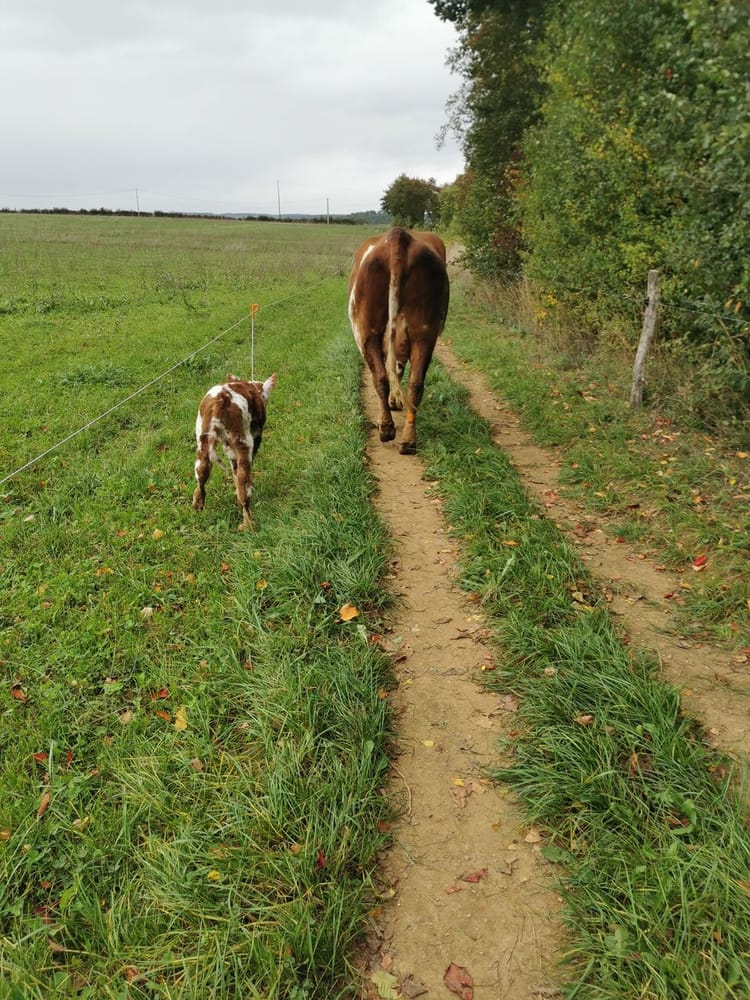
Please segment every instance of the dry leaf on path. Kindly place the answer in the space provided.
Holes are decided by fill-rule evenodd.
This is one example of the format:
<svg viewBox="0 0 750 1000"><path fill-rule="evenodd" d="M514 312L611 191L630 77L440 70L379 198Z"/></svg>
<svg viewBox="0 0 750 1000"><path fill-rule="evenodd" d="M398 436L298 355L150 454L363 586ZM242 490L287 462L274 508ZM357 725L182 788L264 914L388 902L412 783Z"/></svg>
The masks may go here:
<svg viewBox="0 0 750 1000"><path fill-rule="evenodd" d="M488 875L488 868L484 866L484 868L464 874L459 877L461 881L472 883L478 883L485 877Z"/></svg>
<svg viewBox="0 0 750 1000"><path fill-rule="evenodd" d="M467 969L458 965L451 963L446 970L443 978L443 982L449 990L457 995L463 1000L473 1000L473 980Z"/></svg>
<svg viewBox="0 0 750 1000"><path fill-rule="evenodd" d="M339 618L341 622L346 622L358 617L359 613L357 608L349 603L345 603L339 610Z"/></svg>
<svg viewBox="0 0 750 1000"><path fill-rule="evenodd" d="M410 1000L428 993L428 991L424 986L421 981L417 980L413 975L409 975L401 982L401 991L402 995Z"/></svg>
<svg viewBox="0 0 750 1000"><path fill-rule="evenodd" d="M398 982L395 976L385 971L378 971L372 975L371 979L378 991L378 996L384 1000L398 1000L399 993L397 992Z"/></svg>
<svg viewBox="0 0 750 1000"><path fill-rule="evenodd" d="M175 718L173 724L175 729L179 731L184 731L188 729L188 724L186 714L186 706L181 706L175 714Z"/></svg>

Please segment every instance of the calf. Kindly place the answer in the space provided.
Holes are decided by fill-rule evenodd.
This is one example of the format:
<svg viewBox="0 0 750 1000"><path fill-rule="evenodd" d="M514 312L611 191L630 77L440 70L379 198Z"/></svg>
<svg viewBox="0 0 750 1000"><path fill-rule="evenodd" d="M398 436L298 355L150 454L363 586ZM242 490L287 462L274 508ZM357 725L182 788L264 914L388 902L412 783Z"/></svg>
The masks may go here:
<svg viewBox="0 0 750 1000"><path fill-rule="evenodd" d="M221 443L230 460L236 491L237 500L242 510L242 522L238 530L254 527L250 511L250 498L252 487L251 468L261 444L262 434L266 419L266 402L277 381L275 372L264 383L243 381L234 375L228 375L227 382L215 386L208 390L200 404L196 421L197 455L195 465L195 476L198 484L193 495L192 504L195 509L202 510L205 502L205 485L209 477L213 463L221 464L216 452L217 441Z"/></svg>
<svg viewBox="0 0 750 1000"><path fill-rule="evenodd" d="M383 235L366 240L356 252L349 285L349 316L356 343L369 368L380 403L379 429L381 442L394 439L396 432L391 411L406 408L405 420L399 450L403 455L416 452L415 417L423 395L425 378L437 339L444 326L449 302L449 285L444 242L435 234L394 227ZM407 361L409 365L408 389L404 397L400 383Z"/></svg>

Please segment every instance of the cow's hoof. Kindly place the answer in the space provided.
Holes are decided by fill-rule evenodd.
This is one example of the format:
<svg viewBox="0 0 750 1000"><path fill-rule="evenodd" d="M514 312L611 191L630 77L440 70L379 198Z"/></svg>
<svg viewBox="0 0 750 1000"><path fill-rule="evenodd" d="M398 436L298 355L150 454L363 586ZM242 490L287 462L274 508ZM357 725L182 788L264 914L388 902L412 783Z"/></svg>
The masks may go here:
<svg viewBox="0 0 750 1000"><path fill-rule="evenodd" d="M380 442L386 442L390 441L395 438L396 432L395 425L392 424L388 425L380 425Z"/></svg>
<svg viewBox="0 0 750 1000"><path fill-rule="evenodd" d="M415 442L408 442L402 441L399 447L400 454L405 455L415 455L417 450Z"/></svg>
<svg viewBox="0 0 750 1000"><path fill-rule="evenodd" d="M404 399L392 396L389 399L389 406L392 411L402 411L404 405L403 400Z"/></svg>

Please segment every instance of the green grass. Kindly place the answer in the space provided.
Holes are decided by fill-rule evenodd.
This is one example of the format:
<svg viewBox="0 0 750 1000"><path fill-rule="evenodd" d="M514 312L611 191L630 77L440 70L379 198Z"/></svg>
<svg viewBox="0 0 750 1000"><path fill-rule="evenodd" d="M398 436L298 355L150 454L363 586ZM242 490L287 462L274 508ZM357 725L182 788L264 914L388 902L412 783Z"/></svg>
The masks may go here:
<svg viewBox="0 0 750 1000"><path fill-rule="evenodd" d="M359 394L361 368L346 319L346 275L352 250L366 232L351 228L174 220L0 216L0 341L7 363L0 374L2 478L112 407L112 413L0 486L0 998L331 1000L356 993L349 961L374 902L378 855L386 842L390 664L373 638L391 600L384 584L391 546L373 509ZM510 782L545 835L544 853L558 876L568 924L567 993L580 998L740 998L750 991L750 847L739 773L706 744L651 661L621 642L595 586L569 546L529 500L514 470L459 390L435 362L420 415L420 446L463 552L463 583L479 599L497 638L498 684L519 696L519 723L496 778ZM615 391L576 393L555 369L529 364L521 333L506 339L484 306L455 288L449 331L456 350L475 359L545 437L570 449L569 483L656 550L670 534L659 527L672 510L675 556L725 530L727 589L709 585L691 615L715 602L716 631L743 627L734 610L739 537L702 518L709 488L727 527L735 523L722 485L740 494L743 460L707 442L699 452L647 415L624 422ZM280 374L255 472L255 533L237 533L240 518L230 484L214 471L203 513L192 511L195 410L205 389L231 371L249 374L249 304L263 306L256 322L255 375ZM632 479L601 471L608 449L630 463ZM624 513L634 490L656 514L636 520ZM123 407L117 404L164 371L171 372ZM358 618L340 621L342 604L356 605Z"/></svg>
<svg viewBox="0 0 750 1000"><path fill-rule="evenodd" d="M82 218L66 221L77 252L68 257L58 311L21 310L2 320L2 337L14 364L2 374L5 424L3 465L22 463L205 342L254 300L264 306L256 322L256 374L280 373L255 471L256 532L243 535L231 485L215 470L201 514L191 510L194 414L203 391L228 371L249 372L248 323L2 488L0 744L0 997L310 998L349 995L348 956L373 900L372 877L388 809L380 791L387 767L389 663L369 637L388 600L379 585L390 547L369 502L370 480L363 463L364 428L359 405L359 362L346 319L346 288L339 274L360 234L299 229L136 222L104 223L95 263ZM33 231L24 232L7 256L36 260L38 294L65 243L61 219L44 220L36 247ZM182 294L165 298L157 283L144 288L143 271L177 270L170 255L180 257L182 274L202 273L215 308L191 309ZM85 312L64 304L92 296L91 283L111 276L119 302ZM240 276L236 243L244 240L257 269ZM360 608L359 618L342 624L337 611L346 601ZM276 252L285 257L284 274L277 274ZM27 347L35 360L30 369L22 363Z"/></svg>
<svg viewBox="0 0 750 1000"><path fill-rule="evenodd" d="M639 997L657 1000L747 996L750 987L750 839L737 769L707 746L697 725L681 712L678 692L661 681L656 664L623 643L583 565L553 525L541 516L503 454L492 446L488 426L468 408L466 396L435 365L420 418L423 453L452 528L462 545L463 585L475 594L494 629L501 669L492 678L500 690L513 692L519 699L517 733L507 741L508 765L495 771L496 778L510 783L522 800L529 820L545 832L544 856L557 867L569 930L566 996L589 1000Z"/></svg>
<svg viewBox="0 0 750 1000"><path fill-rule="evenodd" d="M629 410L630 381L638 331L633 328L632 354L603 343L598 350L571 350L569 343L527 332L522 325L504 326L499 317L514 314L515 300L480 285L454 297L447 335L452 337L455 353L484 373L492 387L520 413L523 425L539 443L560 452L562 494L601 517L603 529L623 538L674 572L687 572L684 608L675 608L685 632L697 640L712 640L736 649L750 645L750 574L747 569L750 534L750 439L727 441L706 436L670 414L670 408L651 402L639 412ZM665 381L676 362L670 355L656 353L646 370L651 384ZM699 574L690 571L694 557L708 555L706 569Z"/></svg>

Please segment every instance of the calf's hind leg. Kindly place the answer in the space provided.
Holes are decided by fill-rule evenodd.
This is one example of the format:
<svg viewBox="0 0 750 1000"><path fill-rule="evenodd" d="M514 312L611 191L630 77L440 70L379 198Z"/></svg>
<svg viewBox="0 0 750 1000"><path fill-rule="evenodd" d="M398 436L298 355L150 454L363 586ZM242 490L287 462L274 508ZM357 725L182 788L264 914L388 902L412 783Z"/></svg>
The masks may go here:
<svg viewBox="0 0 750 1000"><path fill-rule="evenodd" d="M254 522L250 510L250 499L252 491L251 458L249 449L243 446L238 448L236 454L232 460L232 465L235 483L237 500L242 512L242 522L237 530L245 530L254 528Z"/></svg>
<svg viewBox="0 0 750 1000"><path fill-rule="evenodd" d="M210 475L212 465L210 455L210 447L206 436L202 435L199 443L195 465L195 477L197 482L197 486L193 494L192 503L193 508L197 510L203 510L205 502L205 485Z"/></svg>

